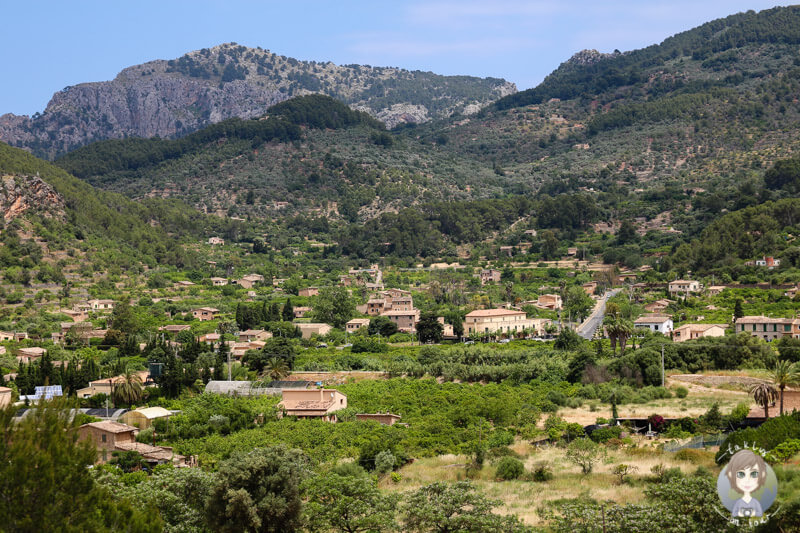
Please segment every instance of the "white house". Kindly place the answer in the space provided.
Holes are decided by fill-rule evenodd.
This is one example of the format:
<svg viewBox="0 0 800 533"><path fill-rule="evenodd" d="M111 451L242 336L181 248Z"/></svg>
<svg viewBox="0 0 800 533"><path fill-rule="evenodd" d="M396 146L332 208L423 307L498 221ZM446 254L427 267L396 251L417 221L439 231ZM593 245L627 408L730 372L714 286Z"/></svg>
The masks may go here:
<svg viewBox="0 0 800 533"><path fill-rule="evenodd" d="M658 332L667 335L674 330L674 325L670 316L657 314L648 314L636 319L633 324L637 328L647 328L654 332Z"/></svg>

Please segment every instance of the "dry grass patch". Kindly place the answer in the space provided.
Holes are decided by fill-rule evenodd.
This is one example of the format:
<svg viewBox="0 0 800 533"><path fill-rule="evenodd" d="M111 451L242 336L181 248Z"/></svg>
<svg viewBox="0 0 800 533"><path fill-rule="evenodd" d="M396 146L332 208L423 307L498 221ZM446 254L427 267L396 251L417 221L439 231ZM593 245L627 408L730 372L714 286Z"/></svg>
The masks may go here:
<svg viewBox="0 0 800 533"><path fill-rule="evenodd" d="M693 461L680 460L673 454L657 450L647 441L643 441L641 447L615 449L603 448L604 453L591 474L583 475L579 468L566 460L565 449L553 446L534 447L523 441L517 441L510 447L520 455L528 473L539 463L546 463L553 472L553 479L546 482L537 482L525 480L495 481L495 467L488 459L483 467L472 480L484 495L503 502L495 511L501 514L516 514L528 525L543 525L537 509L548 507L552 501L578 497L584 494L597 500L611 500L622 504L642 502L645 498L644 490L648 485L652 467L662 464L667 468L679 467L684 474L691 474L701 465L714 471L713 452L693 451ZM402 478L397 484L386 477L379 482L382 489L392 491L409 491L437 481L453 482L466 479L465 465L470 459L462 455L444 455L432 458L423 458L403 467L400 471ZM630 476L631 482L619 485L616 477L611 473L614 466L623 463L636 467L636 472Z"/></svg>

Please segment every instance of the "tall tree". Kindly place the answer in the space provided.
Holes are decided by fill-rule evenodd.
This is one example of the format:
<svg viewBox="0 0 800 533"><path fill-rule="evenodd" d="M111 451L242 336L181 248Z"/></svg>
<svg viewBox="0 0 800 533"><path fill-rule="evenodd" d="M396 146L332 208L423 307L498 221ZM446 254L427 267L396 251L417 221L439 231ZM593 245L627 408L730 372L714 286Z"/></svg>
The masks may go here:
<svg viewBox="0 0 800 533"><path fill-rule="evenodd" d="M385 531L395 531L394 515L398 497L390 493L385 494L380 491L375 480L364 473L351 475L334 471L311 478L306 485L306 496L308 500L305 511L307 524L312 531L339 531L345 533L377 533Z"/></svg>
<svg viewBox="0 0 800 533"><path fill-rule="evenodd" d="M143 394L142 380L139 375L128 368L125 371L122 375L122 380L114 384L113 391L113 399L115 406L120 404L130 406L141 401Z"/></svg>
<svg viewBox="0 0 800 533"><path fill-rule="evenodd" d="M498 505L500 501L488 499L468 480L454 483L436 482L422 487L409 495L401 509L405 531L420 532L454 533L461 532L482 533L519 532L529 530L514 516L503 516L492 513L492 509Z"/></svg>
<svg viewBox="0 0 800 533"><path fill-rule="evenodd" d="M750 389L750 393L753 397L755 402L765 410L765 418L769 419L769 406L777 400L778 393L772 384L764 382L753 385Z"/></svg>
<svg viewBox="0 0 800 533"><path fill-rule="evenodd" d="M259 448L235 454L220 466L216 483L207 502L207 520L212 529L221 533L251 532L256 533L278 533L298 530L301 525L301 510L302 506L300 486L307 472L307 460L300 450L293 450L281 447Z"/></svg>
<svg viewBox="0 0 800 533"><path fill-rule="evenodd" d="M294 313L292 303L289 297L283 307L281 315L283 321L290 322L294 320Z"/></svg>
<svg viewBox="0 0 800 533"><path fill-rule="evenodd" d="M90 442L77 439L78 426L77 417L71 418L71 405L62 400L52 402L42 402L19 422L15 421L16 407L0 410L0 518L3 530L17 532L54 531L73 533L92 531L161 532L161 522L158 516L131 507L126 501L116 500L95 483L89 468L95 461L98 452Z"/></svg>
<svg viewBox="0 0 800 533"><path fill-rule="evenodd" d="M443 338L443 325L438 321L436 313L430 312L425 312L420 316L420 320L417 322L416 327L420 343L429 343L427 342L439 343Z"/></svg>
<svg viewBox="0 0 800 533"><path fill-rule="evenodd" d="M316 320L329 324L336 328L342 329L348 321L352 318L356 310L355 302L345 287L341 286L334 286L321 288L314 304L314 309L313 313Z"/></svg>
<svg viewBox="0 0 800 533"><path fill-rule="evenodd" d="M779 360L771 374L771 379L774 385L778 388L780 397L780 415L783 415L784 409L784 390L787 385L791 385L798 382L800 379L800 375L798 372L797 365L785 360Z"/></svg>

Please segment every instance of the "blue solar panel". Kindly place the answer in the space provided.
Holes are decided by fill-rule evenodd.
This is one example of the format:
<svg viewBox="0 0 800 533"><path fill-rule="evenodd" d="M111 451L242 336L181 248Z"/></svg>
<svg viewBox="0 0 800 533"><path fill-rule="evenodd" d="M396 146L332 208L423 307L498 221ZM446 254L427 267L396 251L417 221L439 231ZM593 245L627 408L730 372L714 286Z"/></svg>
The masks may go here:
<svg viewBox="0 0 800 533"><path fill-rule="evenodd" d="M35 393L32 398L37 400L41 399L49 400L55 397L59 397L63 396L62 388L61 385L54 385L50 386L39 386L35 387Z"/></svg>

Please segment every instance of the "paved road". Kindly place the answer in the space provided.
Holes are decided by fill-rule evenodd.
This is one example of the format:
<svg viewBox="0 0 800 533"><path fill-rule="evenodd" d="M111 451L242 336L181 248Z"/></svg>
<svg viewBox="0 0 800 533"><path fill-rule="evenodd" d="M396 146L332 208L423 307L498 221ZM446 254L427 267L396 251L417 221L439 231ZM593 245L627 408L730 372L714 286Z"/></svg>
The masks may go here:
<svg viewBox="0 0 800 533"><path fill-rule="evenodd" d="M591 339L593 336L596 330L602 323L604 317L606 302L609 298L614 296L622 290L620 289L613 289L606 292L602 298L597 303L592 313L577 329L578 334L585 339Z"/></svg>

